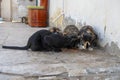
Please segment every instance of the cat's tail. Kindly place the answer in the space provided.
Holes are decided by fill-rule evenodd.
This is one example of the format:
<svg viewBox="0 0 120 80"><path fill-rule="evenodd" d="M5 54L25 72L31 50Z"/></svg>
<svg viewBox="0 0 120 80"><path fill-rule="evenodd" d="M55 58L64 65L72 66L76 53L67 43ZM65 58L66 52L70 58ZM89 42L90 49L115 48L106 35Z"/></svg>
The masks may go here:
<svg viewBox="0 0 120 80"><path fill-rule="evenodd" d="M29 48L29 46L20 47L16 46L3 46L1 47L6 49L10 49L23 50L28 50Z"/></svg>

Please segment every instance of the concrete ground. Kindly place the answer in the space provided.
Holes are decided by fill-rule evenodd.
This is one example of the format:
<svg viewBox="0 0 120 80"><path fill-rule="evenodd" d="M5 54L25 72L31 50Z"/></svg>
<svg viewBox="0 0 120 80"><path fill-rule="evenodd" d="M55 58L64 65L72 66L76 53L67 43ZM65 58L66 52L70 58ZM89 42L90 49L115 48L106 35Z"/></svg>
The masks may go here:
<svg viewBox="0 0 120 80"><path fill-rule="evenodd" d="M25 51L20 50L16 50L4 49L1 48L2 45L6 45L23 46L27 43L28 38L35 32L38 30L43 29L41 28L33 28L27 25L20 23L14 23L7 22L3 23L0 23L0 80L120 80L120 58L116 56L110 55L103 50L101 49L96 49L92 51L85 51L69 49L70 50L64 49L63 52L55 53L57 52L36 52L24 50Z"/></svg>

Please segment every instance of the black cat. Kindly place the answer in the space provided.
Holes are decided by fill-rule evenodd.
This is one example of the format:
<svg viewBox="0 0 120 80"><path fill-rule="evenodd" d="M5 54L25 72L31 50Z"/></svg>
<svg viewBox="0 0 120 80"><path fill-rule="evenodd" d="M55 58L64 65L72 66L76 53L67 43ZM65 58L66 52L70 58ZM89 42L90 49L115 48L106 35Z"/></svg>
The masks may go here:
<svg viewBox="0 0 120 80"><path fill-rule="evenodd" d="M22 47L12 46L2 46L2 48L11 49L25 50L31 49L33 51L39 51L43 50L42 41L44 38L44 36L52 34L53 33L48 30L41 30L39 31L38 31L31 36L28 41L26 46Z"/></svg>
<svg viewBox="0 0 120 80"><path fill-rule="evenodd" d="M2 46L2 48L11 49L26 50L31 49L33 51L54 51L58 52L61 51L61 48L71 48L75 46L76 41L75 39L71 37L65 36L57 31L60 31L56 28L53 28L52 32L49 30L42 30L38 31L31 36L28 41L27 45L23 47L13 46Z"/></svg>
<svg viewBox="0 0 120 80"><path fill-rule="evenodd" d="M43 48L44 46L45 50L50 51L54 51L58 52L63 51L60 49L65 48L69 48L67 49L72 48L76 46L76 42L78 42L76 39L66 36L59 34L51 33L53 34L47 35L45 36L43 40Z"/></svg>

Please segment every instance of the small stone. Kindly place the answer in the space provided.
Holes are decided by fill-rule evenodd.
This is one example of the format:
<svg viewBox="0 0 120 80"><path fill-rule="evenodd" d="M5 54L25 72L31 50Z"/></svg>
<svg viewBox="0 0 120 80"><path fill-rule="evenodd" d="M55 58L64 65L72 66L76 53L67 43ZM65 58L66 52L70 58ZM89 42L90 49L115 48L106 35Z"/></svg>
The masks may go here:
<svg viewBox="0 0 120 80"><path fill-rule="evenodd" d="M39 77L39 79L37 80L51 80L56 79L56 76L50 76L48 77Z"/></svg>
<svg viewBox="0 0 120 80"><path fill-rule="evenodd" d="M89 47L88 49L89 51L93 51L93 48Z"/></svg>

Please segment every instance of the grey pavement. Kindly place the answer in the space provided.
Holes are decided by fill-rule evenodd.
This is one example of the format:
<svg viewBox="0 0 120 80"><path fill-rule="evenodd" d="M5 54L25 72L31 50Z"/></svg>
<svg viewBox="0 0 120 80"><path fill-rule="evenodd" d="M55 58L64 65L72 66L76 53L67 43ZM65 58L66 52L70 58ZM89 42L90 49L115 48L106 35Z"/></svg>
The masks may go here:
<svg viewBox="0 0 120 80"><path fill-rule="evenodd" d="M1 45L25 46L23 45L26 45L28 38L35 32L44 28L38 28L34 27L34 28L22 23L18 23L4 22L5 23L0 23L0 80L120 80L120 58L116 56L111 55L105 52L104 50L100 49L95 49L92 51L83 51L75 49L63 49L63 51L58 53L56 52L36 52L28 50L18 50L2 49Z"/></svg>

